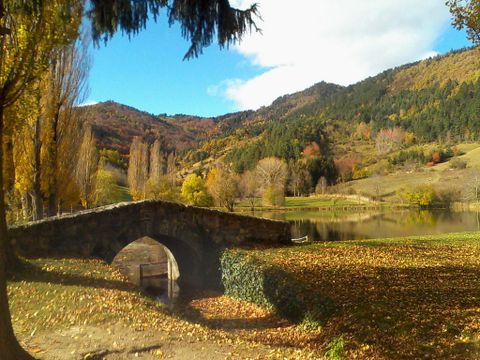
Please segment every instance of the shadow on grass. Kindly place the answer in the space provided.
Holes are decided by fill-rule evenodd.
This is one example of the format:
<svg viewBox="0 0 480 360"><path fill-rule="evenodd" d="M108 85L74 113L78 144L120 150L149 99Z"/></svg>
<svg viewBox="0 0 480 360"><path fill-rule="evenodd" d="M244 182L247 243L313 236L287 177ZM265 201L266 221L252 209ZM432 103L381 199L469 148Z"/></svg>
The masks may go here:
<svg viewBox="0 0 480 360"><path fill-rule="evenodd" d="M324 288L342 309L341 313L331 319L328 326L337 325L339 330L355 343L372 345L383 358L395 358L416 359L420 358L449 359L480 359L480 342L478 336L478 326L480 306L480 269L475 267L451 266L431 266L425 267L391 268L379 267L368 273L363 273L355 269L331 269L321 268L302 273L306 279L316 279L317 286Z"/></svg>
<svg viewBox="0 0 480 360"><path fill-rule="evenodd" d="M42 267L29 261L22 261L15 273L10 275L9 281L14 282L24 281L36 283L48 283L75 286L96 288L113 289L123 291L133 291L138 290L135 285L125 282L117 280L110 280L99 277L92 277L64 272L56 269L49 271L42 269Z"/></svg>

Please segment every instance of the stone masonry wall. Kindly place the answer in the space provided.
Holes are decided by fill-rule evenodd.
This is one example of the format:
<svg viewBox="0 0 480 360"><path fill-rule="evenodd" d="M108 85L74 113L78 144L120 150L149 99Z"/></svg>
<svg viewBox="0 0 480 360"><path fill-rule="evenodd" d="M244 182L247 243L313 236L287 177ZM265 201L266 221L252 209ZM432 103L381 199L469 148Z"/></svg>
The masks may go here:
<svg viewBox="0 0 480 360"><path fill-rule="evenodd" d="M142 202L124 203L94 209L60 217L52 218L13 227L9 230L13 244L19 253L24 256L68 256L85 257L96 256L108 259L131 242L145 236L157 237L166 236L180 240L197 252L202 252L207 244L232 247L240 247L260 244L271 246L290 243L290 225L285 222L264 219L161 201L140 201Z"/></svg>

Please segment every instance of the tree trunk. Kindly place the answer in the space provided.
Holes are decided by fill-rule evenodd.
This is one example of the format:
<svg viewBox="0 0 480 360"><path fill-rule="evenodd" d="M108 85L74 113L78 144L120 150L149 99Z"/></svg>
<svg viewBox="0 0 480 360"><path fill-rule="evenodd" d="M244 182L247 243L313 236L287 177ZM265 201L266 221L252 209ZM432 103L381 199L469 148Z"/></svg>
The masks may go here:
<svg viewBox="0 0 480 360"><path fill-rule="evenodd" d="M0 171L0 353L3 360L15 360L34 359L30 355L21 348L14 334L13 330L8 302L6 283L6 275L7 267L16 262L16 258L13 252L12 246L9 240L6 219L5 204L3 184L3 171ZM3 141L3 109L0 103L0 141ZM0 145L0 164L3 164L3 147Z"/></svg>
<svg viewBox="0 0 480 360"><path fill-rule="evenodd" d="M18 265L18 259L15 254L11 243L8 239L6 219L5 198L4 182L3 169L3 146L0 146L0 164L2 164L0 174L0 252L4 257L0 259L3 260L0 266L4 265L4 271L6 272L10 269L12 269ZM3 110L0 103L0 142L3 143L3 133L4 129L3 118Z"/></svg>
<svg viewBox="0 0 480 360"><path fill-rule="evenodd" d="M60 214L60 206L58 203L57 199L56 190L55 191L56 185L53 190L54 192L50 194L48 201L48 216L55 216Z"/></svg>
<svg viewBox="0 0 480 360"><path fill-rule="evenodd" d="M54 216L60 214L58 200L58 184L57 179L58 173L58 147L59 131L58 127L60 115L59 105L55 109L55 114L53 115L53 119L51 128L52 136L52 144L50 144L49 149L51 153L51 159L52 163L50 165L53 170L52 188L51 186L48 207L48 216Z"/></svg>
<svg viewBox="0 0 480 360"><path fill-rule="evenodd" d="M34 221L39 220L43 218L43 204L41 190L41 138L40 140L41 132L41 121L39 117L37 117L35 126L34 143L34 157L33 186L31 195L32 201L32 215Z"/></svg>
<svg viewBox="0 0 480 360"><path fill-rule="evenodd" d="M21 196L22 218L22 221L30 221L31 219L31 199L28 193L22 191Z"/></svg>

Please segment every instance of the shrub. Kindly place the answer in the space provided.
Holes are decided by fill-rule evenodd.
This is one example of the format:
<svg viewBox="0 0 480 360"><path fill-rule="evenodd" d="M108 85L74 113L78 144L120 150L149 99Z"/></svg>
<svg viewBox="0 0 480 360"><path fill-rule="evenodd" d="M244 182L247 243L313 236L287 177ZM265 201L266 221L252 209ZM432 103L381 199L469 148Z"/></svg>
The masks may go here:
<svg viewBox="0 0 480 360"><path fill-rule="evenodd" d="M441 163L452 157L454 154L454 152L451 147L446 147L448 148L438 148L431 151L430 156L429 164L432 163L432 167L435 164Z"/></svg>
<svg viewBox="0 0 480 360"><path fill-rule="evenodd" d="M376 148L379 154L385 154L397 149L401 147L405 139L405 134L404 130L398 127L390 129L382 129L377 133L376 138Z"/></svg>
<svg viewBox="0 0 480 360"><path fill-rule="evenodd" d="M403 165L408 162L411 163L425 164L429 160L422 149L412 149L410 150L403 150L396 154L388 158L388 162L393 165Z"/></svg>
<svg viewBox="0 0 480 360"><path fill-rule="evenodd" d="M409 204L414 206L418 206L423 208L432 206L436 199L436 195L435 191L432 186L428 185L423 185L410 189L400 191L399 196Z"/></svg>
<svg viewBox="0 0 480 360"><path fill-rule="evenodd" d="M450 161L450 168L455 169L465 169L467 166L467 162L464 160L457 158L455 158Z"/></svg>
<svg viewBox="0 0 480 360"><path fill-rule="evenodd" d="M370 176L371 175L367 168L357 168L355 167L352 175L352 179L355 180L366 178Z"/></svg>
<svg viewBox="0 0 480 360"><path fill-rule="evenodd" d="M210 206L213 204L213 200L206 188L205 182L202 178L195 174L189 174L185 179L182 185L181 194L186 203L190 205L199 206Z"/></svg>
<svg viewBox="0 0 480 360"><path fill-rule="evenodd" d="M163 200L170 201L175 201L179 200L180 196L178 189L168 176L164 175L157 178L158 179L150 178L145 185L145 192L146 198L151 199Z"/></svg>
<svg viewBox="0 0 480 360"><path fill-rule="evenodd" d="M325 355L326 358L332 360L340 360L344 358L344 351L345 353L344 346L345 348L344 340L342 336L341 336L332 340L328 346L328 349Z"/></svg>
<svg viewBox="0 0 480 360"><path fill-rule="evenodd" d="M454 190L448 190L444 189L439 191L438 189L436 192L436 197L435 201L440 205L446 206L449 207L453 202L461 200L461 196L459 192Z"/></svg>
<svg viewBox="0 0 480 360"><path fill-rule="evenodd" d="M243 251L235 250L225 250L221 257L222 284L227 295L243 300L249 301L266 308L273 310L282 316L292 321L301 322L306 318L309 323L315 322L321 325L326 316L333 312L333 303L328 299L323 298L317 293L308 288L291 274L276 266L260 260Z"/></svg>
<svg viewBox="0 0 480 360"><path fill-rule="evenodd" d="M268 206L283 206L285 203L285 195L283 187L279 186L267 186L262 196L262 201L263 205Z"/></svg>

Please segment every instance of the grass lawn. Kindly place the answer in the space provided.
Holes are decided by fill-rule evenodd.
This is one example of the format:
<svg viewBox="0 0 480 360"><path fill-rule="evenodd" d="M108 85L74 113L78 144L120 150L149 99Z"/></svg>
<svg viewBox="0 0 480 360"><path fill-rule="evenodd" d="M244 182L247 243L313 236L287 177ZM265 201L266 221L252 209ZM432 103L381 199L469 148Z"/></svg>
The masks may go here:
<svg viewBox="0 0 480 360"><path fill-rule="evenodd" d="M319 321L322 330L314 342L306 345L314 348L320 344L326 344L341 337L345 343L345 358L392 359L407 358L479 359L480 353L480 233L462 233L436 236L325 243L251 252L250 255L266 261L291 274L317 298L328 299L336 310Z"/></svg>
<svg viewBox="0 0 480 360"><path fill-rule="evenodd" d="M325 196L320 197L287 197L285 203L285 207L319 207L340 206L359 205L360 202L349 199L336 198Z"/></svg>
<svg viewBox="0 0 480 360"><path fill-rule="evenodd" d="M277 210L286 209L301 208L342 207L365 205L365 202L349 199L338 197L334 197L326 195L326 196L297 197L285 197L285 205L276 207L270 207L262 206L262 200L259 198L256 199L255 204L256 208L263 209L279 209ZM250 203L246 200L241 200L236 206L236 208L243 208L250 209Z"/></svg>
<svg viewBox="0 0 480 360"><path fill-rule="evenodd" d="M423 185L431 185L440 190L458 191L461 193L464 189L465 180L468 176L468 169L450 169L451 161L455 158L452 158L447 161L436 165L432 167L422 167L421 171L409 172L401 171L383 176L373 177L363 179L350 182L347 186L361 194L368 194L373 195L378 188L381 195L388 201L398 201L395 194L402 189L414 188ZM457 157L466 162L468 168L480 168L480 144L461 144L457 147L466 154Z"/></svg>

